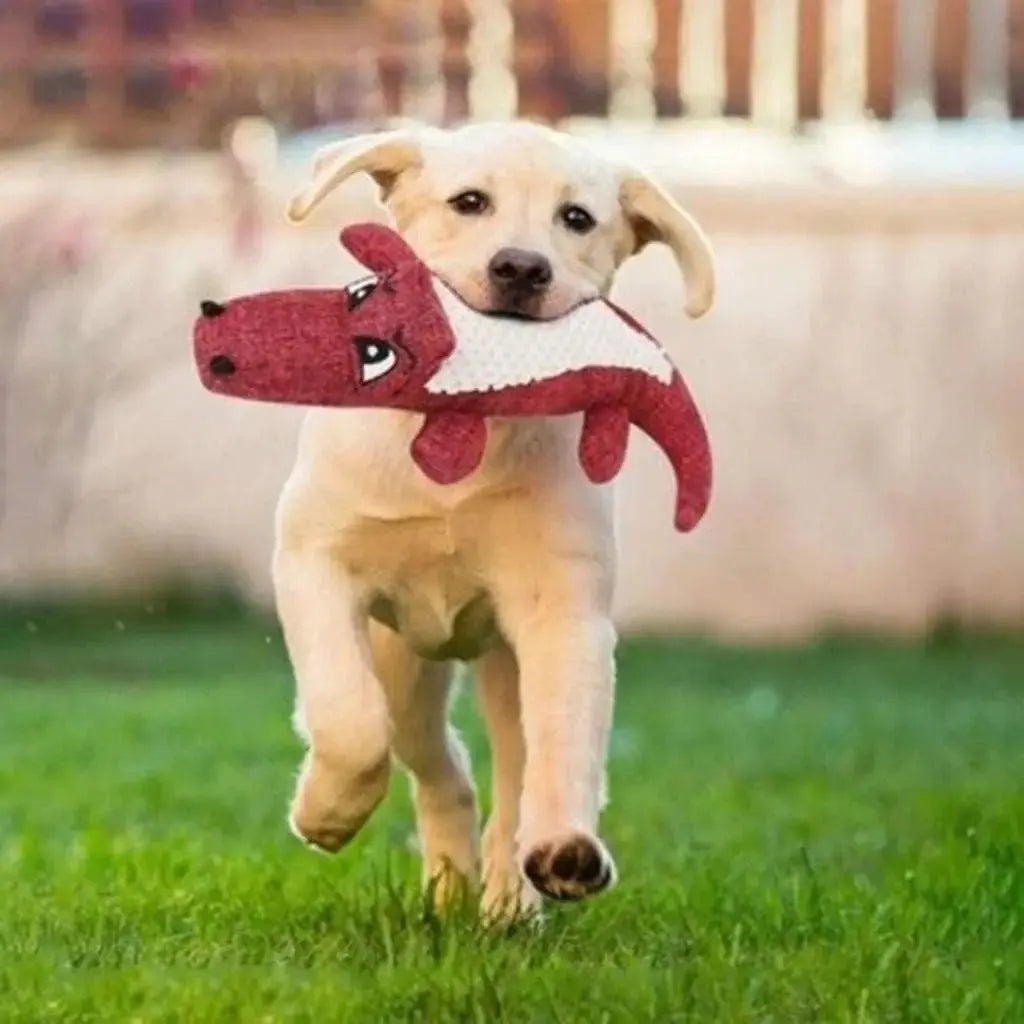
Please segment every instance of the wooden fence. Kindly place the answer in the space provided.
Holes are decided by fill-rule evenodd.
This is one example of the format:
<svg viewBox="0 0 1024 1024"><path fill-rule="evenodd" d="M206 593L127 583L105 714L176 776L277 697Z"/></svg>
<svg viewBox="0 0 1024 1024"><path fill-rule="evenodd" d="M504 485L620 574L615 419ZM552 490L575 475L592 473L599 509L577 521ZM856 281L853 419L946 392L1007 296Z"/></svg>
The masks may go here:
<svg viewBox="0 0 1024 1024"><path fill-rule="evenodd" d="M505 64L517 86L517 97L480 95L467 105L470 114L517 113L554 119L578 114L632 118L740 116L789 128L804 119L910 116L1024 116L1024 0L559 0L469 0L478 18L505 20L513 28L485 51L483 64L472 71L498 79L493 63Z"/></svg>
<svg viewBox="0 0 1024 1024"><path fill-rule="evenodd" d="M35 141L61 131L88 144L214 143L227 123L239 115L262 113L289 130L331 121L374 121L401 114L438 122L519 115L555 121L578 116L623 119L748 117L758 123L789 130L804 120L906 117L1024 117L1024 0L249 0L3 0L0 4L0 143Z"/></svg>

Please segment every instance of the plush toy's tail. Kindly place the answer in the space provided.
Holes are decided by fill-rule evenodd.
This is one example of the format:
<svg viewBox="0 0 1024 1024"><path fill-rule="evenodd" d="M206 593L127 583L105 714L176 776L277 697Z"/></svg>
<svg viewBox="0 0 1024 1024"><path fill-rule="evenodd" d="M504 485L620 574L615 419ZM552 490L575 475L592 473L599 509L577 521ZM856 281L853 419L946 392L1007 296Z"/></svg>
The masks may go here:
<svg viewBox="0 0 1024 1024"><path fill-rule="evenodd" d="M639 403L633 421L650 436L665 452L675 472L677 489L675 515L675 525L678 530L688 532L700 522L709 504L712 487L712 462L709 441L704 425L694 402L681 378L677 373L670 388L651 381L650 386L661 390L656 400Z"/></svg>

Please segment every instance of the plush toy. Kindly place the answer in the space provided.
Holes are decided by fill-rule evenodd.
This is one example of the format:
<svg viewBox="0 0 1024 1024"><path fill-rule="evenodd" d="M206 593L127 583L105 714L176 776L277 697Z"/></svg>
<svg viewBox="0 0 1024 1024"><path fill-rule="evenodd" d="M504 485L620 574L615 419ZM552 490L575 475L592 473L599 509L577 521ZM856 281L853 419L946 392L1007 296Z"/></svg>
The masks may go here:
<svg viewBox="0 0 1024 1024"><path fill-rule="evenodd" d="M200 378L209 391L248 399L319 406L400 408L424 414L424 421L411 446L412 458L437 483L454 483L475 470L483 456L487 435L486 418L584 413L578 455L589 480L602 484L617 475L625 457L630 423L638 425L666 452L677 479L676 528L688 532L702 518L711 494L711 457L703 423L684 382L660 345L631 317L603 298L585 302L559 319L544 321L514 320L476 312L430 271L395 232L377 224L348 227L340 234L343 245L370 272L341 289L301 289L254 294L222 303L205 301L194 329L194 351Z"/></svg>

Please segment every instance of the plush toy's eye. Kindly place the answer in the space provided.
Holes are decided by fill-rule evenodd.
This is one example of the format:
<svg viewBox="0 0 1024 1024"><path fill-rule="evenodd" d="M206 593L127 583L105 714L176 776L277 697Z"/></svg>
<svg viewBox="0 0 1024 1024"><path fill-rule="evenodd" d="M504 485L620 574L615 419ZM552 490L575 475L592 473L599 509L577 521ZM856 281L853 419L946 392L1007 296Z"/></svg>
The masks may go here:
<svg viewBox="0 0 1024 1024"><path fill-rule="evenodd" d="M346 287L348 298L348 311L354 310L374 292L379 282L377 276L368 276L353 282Z"/></svg>
<svg viewBox="0 0 1024 1024"><path fill-rule="evenodd" d="M365 337L355 338L355 343L360 364L361 383L369 383L383 377L393 369L397 362L397 356L393 347L387 343L378 339Z"/></svg>

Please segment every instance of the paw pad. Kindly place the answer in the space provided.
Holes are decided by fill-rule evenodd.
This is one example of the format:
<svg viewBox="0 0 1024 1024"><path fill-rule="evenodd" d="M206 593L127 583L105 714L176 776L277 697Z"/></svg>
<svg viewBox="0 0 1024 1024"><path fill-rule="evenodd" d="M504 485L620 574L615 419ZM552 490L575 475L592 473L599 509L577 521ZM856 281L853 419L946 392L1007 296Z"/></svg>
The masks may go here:
<svg viewBox="0 0 1024 1024"><path fill-rule="evenodd" d="M615 880L614 862L597 839L578 834L561 840L538 845L526 856L523 867L525 875L536 889L549 898L564 901L578 900L609 887Z"/></svg>
<svg viewBox="0 0 1024 1024"><path fill-rule="evenodd" d="M288 821L290 830L296 837L310 848L322 853L336 853L355 836L356 831L322 826L315 827L304 823L300 824L295 816L290 816Z"/></svg>

